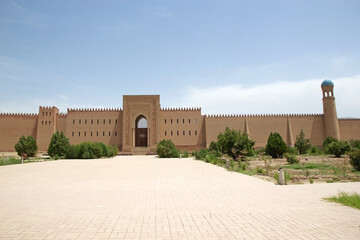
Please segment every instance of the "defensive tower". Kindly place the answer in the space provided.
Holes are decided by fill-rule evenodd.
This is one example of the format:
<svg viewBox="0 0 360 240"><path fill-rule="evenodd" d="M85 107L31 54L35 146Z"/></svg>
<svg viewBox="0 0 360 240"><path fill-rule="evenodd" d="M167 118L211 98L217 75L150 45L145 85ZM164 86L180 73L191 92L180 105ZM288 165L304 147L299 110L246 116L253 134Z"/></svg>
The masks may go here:
<svg viewBox="0 0 360 240"><path fill-rule="evenodd" d="M323 102L324 124L324 129L325 137L329 136L333 137L337 139L340 139L339 123L338 122L336 107L335 103L334 90L334 84L332 81L328 80L324 80L321 85L322 90L323 94Z"/></svg>

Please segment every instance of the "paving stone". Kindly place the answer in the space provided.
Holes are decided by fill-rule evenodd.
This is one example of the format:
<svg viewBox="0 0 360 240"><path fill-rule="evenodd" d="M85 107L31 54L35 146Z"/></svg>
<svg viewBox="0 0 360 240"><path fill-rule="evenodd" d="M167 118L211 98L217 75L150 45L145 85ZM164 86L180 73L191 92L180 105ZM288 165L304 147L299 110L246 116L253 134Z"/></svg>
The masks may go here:
<svg viewBox="0 0 360 240"><path fill-rule="evenodd" d="M111 159L85 160L61 160L0 167L0 239L161 239L329 239L360 239L360 211L322 200L323 197L335 195L340 191L360 193L360 183L342 183L281 186L237 173L227 171L223 168L191 159L160 159L153 156L121 156Z"/></svg>

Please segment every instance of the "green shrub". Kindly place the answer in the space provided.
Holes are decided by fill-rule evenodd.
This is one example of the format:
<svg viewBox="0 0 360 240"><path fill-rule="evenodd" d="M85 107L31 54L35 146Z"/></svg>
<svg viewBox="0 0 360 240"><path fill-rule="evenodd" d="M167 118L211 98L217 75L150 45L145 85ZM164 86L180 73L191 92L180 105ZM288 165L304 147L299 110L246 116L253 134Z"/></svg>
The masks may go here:
<svg viewBox="0 0 360 240"><path fill-rule="evenodd" d="M214 142L211 147L211 148L216 150L220 150L223 154L226 154L234 159L238 159L239 156L249 156L254 154L253 147L255 145L254 141L250 140L246 132L242 133L240 131L233 129L231 129L227 127L224 133L220 133L217 138L218 140L216 144Z"/></svg>
<svg viewBox="0 0 360 240"><path fill-rule="evenodd" d="M274 133L270 133L267 144L265 149L266 153L274 158L281 158L288 148L283 140L283 139L279 133L275 132Z"/></svg>
<svg viewBox="0 0 360 240"><path fill-rule="evenodd" d="M296 137L296 141L294 145L297 150L298 150L299 154L305 154L310 147L311 147L310 140L305 138L305 134L303 130L301 129L300 133Z"/></svg>
<svg viewBox="0 0 360 240"><path fill-rule="evenodd" d="M26 136L28 137L22 136L21 136L19 140L15 145L15 150L16 150L18 155L21 156L27 155L26 156L25 158L30 157L35 157L38 149L38 147L35 140L32 136Z"/></svg>
<svg viewBox="0 0 360 240"><path fill-rule="evenodd" d="M329 154L328 145L333 142L337 142L338 140L336 138L329 136L325 138L323 142L323 149L324 153Z"/></svg>
<svg viewBox="0 0 360 240"><path fill-rule="evenodd" d="M174 144L171 140L161 140L157 145L156 152L159 156L161 158L174 158L179 157L180 153L176 148Z"/></svg>
<svg viewBox="0 0 360 240"><path fill-rule="evenodd" d="M77 145L78 152L77 150L79 160L80 159L91 159L95 158L94 153L92 151L92 147L93 143L87 142L83 142Z"/></svg>
<svg viewBox="0 0 360 240"><path fill-rule="evenodd" d="M349 143L352 148L359 149L360 151L360 140L353 140L353 139L349 141Z"/></svg>
<svg viewBox="0 0 360 240"><path fill-rule="evenodd" d="M103 143L99 143L99 142L95 143L87 142L83 142L76 145L69 145L66 149L65 158L68 159L89 159L105 157L112 157L117 155L118 153L118 148L115 146L108 145L110 146L108 146Z"/></svg>
<svg viewBox="0 0 360 240"><path fill-rule="evenodd" d="M335 157L340 157L344 154L350 150L350 146L348 142L346 141L333 141L327 146L328 148L328 152L335 155Z"/></svg>
<svg viewBox="0 0 360 240"><path fill-rule="evenodd" d="M299 159L297 159L295 155L287 153L284 154L284 155L287 160L288 163L291 164L296 164L300 162Z"/></svg>
<svg viewBox="0 0 360 240"><path fill-rule="evenodd" d="M215 155L211 154L207 154L204 159L205 161L206 162L214 164L217 164L218 163L218 159Z"/></svg>
<svg viewBox="0 0 360 240"><path fill-rule="evenodd" d="M77 149L76 145L69 145L68 147L67 145L65 156L66 159L77 159L78 157Z"/></svg>
<svg viewBox="0 0 360 240"><path fill-rule="evenodd" d="M218 143L219 142L213 141L212 141L209 146L209 151L216 151L214 152L219 151L220 151L220 147Z"/></svg>
<svg viewBox="0 0 360 240"><path fill-rule="evenodd" d="M56 154L57 158L65 156L66 150L69 145L70 145L69 140L61 130L60 134L59 131L56 131L52 136L47 152L49 156L54 157Z"/></svg>
<svg viewBox="0 0 360 240"><path fill-rule="evenodd" d="M291 154L296 155L298 154L298 150L296 148L292 147L288 147L287 152L287 153Z"/></svg>
<svg viewBox="0 0 360 240"><path fill-rule="evenodd" d="M107 157L113 157L119 154L119 150L118 150L117 146L114 146L110 145L106 147L108 147L108 152Z"/></svg>
<svg viewBox="0 0 360 240"><path fill-rule="evenodd" d="M107 157L109 154L109 147L105 144L101 142L96 142L95 145L99 146L102 150L102 156Z"/></svg>
<svg viewBox="0 0 360 240"><path fill-rule="evenodd" d="M195 152L195 158L198 160L205 160L206 154L207 156L209 152L208 149L200 149L200 150Z"/></svg>
<svg viewBox="0 0 360 240"><path fill-rule="evenodd" d="M93 153L95 158L101 158L103 155L103 151L101 145L99 143L95 143L90 145L92 153Z"/></svg>
<svg viewBox="0 0 360 240"><path fill-rule="evenodd" d="M350 164L354 167L356 171L360 171L360 150L356 149L349 153L350 160Z"/></svg>
<svg viewBox="0 0 360 240"><path fill-rule="evenodd" d="M323 155L324 153L322 150L315 146L310 146L312 147L308 150L308 154L313 155Z"/></svg>
<svg viewBox="0 0 360 240"><path fill-rule="evenodd" d="M181 153L183 158L188 158L189 156L188 152L186 150Z"/></svg>

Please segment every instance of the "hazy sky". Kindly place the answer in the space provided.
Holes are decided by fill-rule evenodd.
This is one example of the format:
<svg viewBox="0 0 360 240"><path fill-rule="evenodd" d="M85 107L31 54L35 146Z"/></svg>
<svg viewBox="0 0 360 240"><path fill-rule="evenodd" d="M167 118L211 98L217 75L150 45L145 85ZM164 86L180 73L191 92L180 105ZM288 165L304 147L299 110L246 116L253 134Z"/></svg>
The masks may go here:
<svg viewBox="0 0 360 240"><path fill-rule="evenodd" d="M68 107L122 107L122 95L139 94L160 94L162 107L182 106L201 107L204 114L223 113L243 114L256 113L322 113L321 91L320 84L326 78L335 82L335 94L339 117L360 117L360 1L302 0L227 1L197 0L138 1L132 0L96 1L72 0L66 1L0 0L0 112L37 112L39 105L55 105L64 113Z"/></svg>

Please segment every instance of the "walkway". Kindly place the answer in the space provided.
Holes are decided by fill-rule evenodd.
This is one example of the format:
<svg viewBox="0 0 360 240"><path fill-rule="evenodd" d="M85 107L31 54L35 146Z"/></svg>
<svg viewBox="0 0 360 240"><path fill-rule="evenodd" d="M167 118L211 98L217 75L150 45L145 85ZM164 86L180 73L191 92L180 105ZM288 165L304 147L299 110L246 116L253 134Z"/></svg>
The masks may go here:
<svg viewBox="0 0 360 240"><path fill-rule="evenodd" d="M360 211L322 200L323 197L334 195L341 191L360 191L360 183L345 183L280 186L248 176L232 172L210 164L190 159L159 159L153 156L123 156L112 159L90 160L62 160L0 167L0 240L29 239L35 240L50 239L201 239L207 240L214 239L360 239Z"/></svg>

